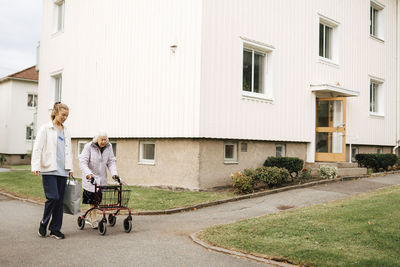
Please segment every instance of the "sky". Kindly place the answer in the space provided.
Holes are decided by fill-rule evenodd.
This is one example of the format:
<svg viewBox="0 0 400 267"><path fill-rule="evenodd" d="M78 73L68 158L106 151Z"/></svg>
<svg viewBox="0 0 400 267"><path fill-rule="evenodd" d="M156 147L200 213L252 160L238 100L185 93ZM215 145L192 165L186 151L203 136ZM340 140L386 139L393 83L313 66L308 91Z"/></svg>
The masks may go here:
<svg viewBox="0 0 400 267"><path fill-rule="evenodd" d="M40 39L41 26L42 0L0 0L0 78L27 68L36 64L36 48Z"/></svg>

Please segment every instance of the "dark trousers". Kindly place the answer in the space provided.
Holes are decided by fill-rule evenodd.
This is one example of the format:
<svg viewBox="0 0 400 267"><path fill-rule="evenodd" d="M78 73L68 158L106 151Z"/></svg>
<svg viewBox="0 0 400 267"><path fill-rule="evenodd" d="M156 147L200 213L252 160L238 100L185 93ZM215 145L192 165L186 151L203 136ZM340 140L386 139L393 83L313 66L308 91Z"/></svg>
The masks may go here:
<svg viewBox="0 0 400 267"><path fill-rule="evenodd" d="M52 175L43 175L42 180L44 191L46 198L42 223L47 226L50 220L51 220L49 227L49 231L60 231L62 225L63 215L63 201L65 188L67 177L58 176Z"/></svg>

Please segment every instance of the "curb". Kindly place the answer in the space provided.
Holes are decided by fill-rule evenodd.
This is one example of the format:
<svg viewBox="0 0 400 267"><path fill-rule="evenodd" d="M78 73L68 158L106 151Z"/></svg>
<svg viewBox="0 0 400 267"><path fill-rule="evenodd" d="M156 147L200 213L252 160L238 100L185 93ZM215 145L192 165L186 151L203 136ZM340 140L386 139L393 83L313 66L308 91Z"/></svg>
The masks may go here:
<svg viewBox="0 0 400 267"><path fill-rule="evenodd" d="M251 254L247 254L240 252L227 249L220 247L213 246L203 241L197 237L197 236L200 231L195 233L194 233L189 236L192 240L194 242L201 246L202 246L207 249L226 254L242 258L245 258L256 261L273 265L283 267L292 267L297 266L299 265L294 265L287 263L269 259L252 255Z"/></svg>
<svg viewBox="0 0 400 267"><path fill-rule="evenodd" d="M167 215L176 213L183 212L191 211L203 208L236 201L264 196L281 192L297 189L310 187L318 185L327 184L336 182L353 180L371 177L375 177L384 176L390 174L400 174L400 171L390 171L390 172L367 174L360 176L346 176L328 180L323 180L315 181L307 183L295 185L264 191L243 195L236 197L197 204L192 206L164 210L142 211L132 211L132 215L141 215L145 216L152 215ZM11 198L22 201L43 205L44 203L28 199L18 197L8 193L0 191L0 194L4 195Z"/></svg>

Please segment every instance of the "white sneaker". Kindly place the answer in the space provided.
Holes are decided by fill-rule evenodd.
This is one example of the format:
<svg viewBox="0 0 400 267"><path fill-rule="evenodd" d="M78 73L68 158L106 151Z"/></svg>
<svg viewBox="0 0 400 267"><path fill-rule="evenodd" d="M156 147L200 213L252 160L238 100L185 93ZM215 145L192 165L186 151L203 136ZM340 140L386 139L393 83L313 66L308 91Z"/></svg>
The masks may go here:
<svg viewBox="0 0 400 267"><path fill-rule="evenodd" d="M91 226L92 226L92 223L90 221L86 220L85 219L85 224L87 224Z"/></svg>

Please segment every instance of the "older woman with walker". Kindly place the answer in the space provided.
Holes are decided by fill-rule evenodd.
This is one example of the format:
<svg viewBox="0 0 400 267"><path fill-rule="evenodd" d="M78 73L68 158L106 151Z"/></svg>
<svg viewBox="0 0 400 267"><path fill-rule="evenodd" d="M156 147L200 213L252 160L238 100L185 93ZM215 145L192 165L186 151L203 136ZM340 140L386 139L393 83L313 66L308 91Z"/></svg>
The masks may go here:
<svg viewBox="0 0 400 267"><path fill-rule="evenodd" d="M99 186L107 185L107 167L113 179L117 180L118 176L116 165L116 160L113 151L112 146L109 142L107 135L104 131L100 131L93 139L92 141L86 144L79 158L79 166L82 172L82 182L83 192L82 203L90 205L90 209L95 207L94 191L95 189L94 182ZM87 223L91 225L94 229L98 227L97 215L96 214L96 208L90 212L90 214Z"/></svg>
<svg viewBox="0 0 400 267"><path fill-rule="evenodd" d="M46 237L47 225L50 232L50 236L60 240L66 238L61 231L63 216L63 201L66 182L67 178L73 176L71 141L70 133L63 123L67 120L69 113L68 105L58 102L54 104L51 116L51 121L40 128L37 134L32 153L31 166L33 175L37 175L41 174L44 191L46 198L42 220L41 220L38 233L40 237Z"/></svg>

